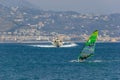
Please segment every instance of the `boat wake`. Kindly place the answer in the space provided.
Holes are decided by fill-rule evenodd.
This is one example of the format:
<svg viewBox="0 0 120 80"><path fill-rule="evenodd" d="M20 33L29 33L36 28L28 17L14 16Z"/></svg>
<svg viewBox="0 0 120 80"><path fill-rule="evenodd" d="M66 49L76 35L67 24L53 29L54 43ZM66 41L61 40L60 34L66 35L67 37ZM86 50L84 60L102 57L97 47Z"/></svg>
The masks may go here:
<svg viewBox="0 0 120 80"><path fill-rule="evenodd" d="M50 47L56 47L52 45L31 45L29 46L36 47L47 47L45 48Z"/></svg>
<svg viewBox="0 0 120 80"><path fill-rule="evenodd" d="M60 47L74 47L78 45L74 43L70 43L72 44L66 44Z"/></svg>
<svg viewBox="0 0 120 80"><path fill-rule="evenodd" d="M37 45L38 44L34 45L30 45L28 46L38 47L42 47L49 48L53 48L51 47L55 48L55 46L50 44L51 45L44 44L46 45L39 45L41 44ZM63 47L74 47L78 45L74 43L70 43L72 44L67 44L60 46Z"/></svg>

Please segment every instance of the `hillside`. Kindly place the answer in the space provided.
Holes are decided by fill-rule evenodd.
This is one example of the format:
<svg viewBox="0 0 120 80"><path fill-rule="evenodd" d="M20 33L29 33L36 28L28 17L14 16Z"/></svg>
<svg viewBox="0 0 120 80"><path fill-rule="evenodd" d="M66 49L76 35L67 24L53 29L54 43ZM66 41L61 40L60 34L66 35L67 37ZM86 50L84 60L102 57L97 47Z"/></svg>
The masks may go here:
<svg viewBox="0 0 120 80"><path fill-rule="evenodd" d="M120 22L119 24L120 18L120 14L118 14L102 15L85 14L81 14L76 12L71 11L63 12L47 11L39 10L31 8L26 7L22 8L18 6L16 7L12 5L10 6L12 7L8 7L4 5L0 4L0 26L0 32L9 32L16 33L16 35L34 35L32 36L41 35L45 35L50 36L54 34L62 34L70 36L72 35L76 35L81 36L84 34L89 35L92 31L97 29L100 31L99 35L103 37L105 36L110 37L119 37L120 32ZM32 33L31 31L34 29L34 30ZM26 31L27 30L29 31Z"/></svg>

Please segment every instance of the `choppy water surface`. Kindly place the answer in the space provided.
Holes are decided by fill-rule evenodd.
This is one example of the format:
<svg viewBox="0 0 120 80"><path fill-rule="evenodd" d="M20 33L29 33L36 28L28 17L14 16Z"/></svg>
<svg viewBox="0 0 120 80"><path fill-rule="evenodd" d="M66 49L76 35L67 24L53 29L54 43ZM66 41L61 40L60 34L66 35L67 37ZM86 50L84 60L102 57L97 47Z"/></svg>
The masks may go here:
<svg viewBox="0 0 120 80"><path fill-rule="evenodd" d="M87 60L86 62L81 62L83 63L76 62L76 60L83 46L83 43L77 43L77 46L71 46L58 48L52 47L46 46L48 47L44 47L45 45L42 48L40 45L22 44L0 44L0 80L120 80L120 43L100 43L96 44L96 46L95 55Z"/></svg>

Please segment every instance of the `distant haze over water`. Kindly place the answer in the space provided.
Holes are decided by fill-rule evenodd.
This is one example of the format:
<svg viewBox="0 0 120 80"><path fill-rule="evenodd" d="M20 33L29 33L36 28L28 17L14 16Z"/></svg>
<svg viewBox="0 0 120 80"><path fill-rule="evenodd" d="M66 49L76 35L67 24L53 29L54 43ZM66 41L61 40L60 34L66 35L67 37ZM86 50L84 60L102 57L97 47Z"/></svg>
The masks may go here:
<svg viewBox="0 0 120 80"><path fill-rule="evenodd" d="M82 13L90 13L105 14L116 13L120 13L120 9L119 11L120 5L119 6L120 0L28 0L28 1L37 6L38 6L38 8L45 10L61 11L74 11Z"/></svg>

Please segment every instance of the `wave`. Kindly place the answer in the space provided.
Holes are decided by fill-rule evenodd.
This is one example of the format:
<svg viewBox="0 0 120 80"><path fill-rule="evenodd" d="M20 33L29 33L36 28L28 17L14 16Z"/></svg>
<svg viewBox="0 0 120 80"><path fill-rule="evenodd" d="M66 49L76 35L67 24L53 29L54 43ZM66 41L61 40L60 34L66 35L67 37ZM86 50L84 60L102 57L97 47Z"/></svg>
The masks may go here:
<svg viewBox="0 0 120 80"><path fill-rule="evenodd" d="M54 48L56 46L52 45L46 45L48 44L43 45L39 45L41 44L37 45L38 44L34 45L30 45L28 46L39 47L44 47L49 48L53 47ZM63 47L74 47L78 45L74 43L70 43L72 44L67 44L60 46Z"/></svg>

